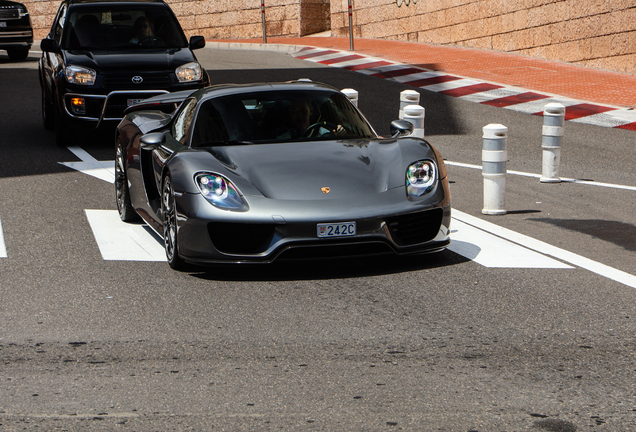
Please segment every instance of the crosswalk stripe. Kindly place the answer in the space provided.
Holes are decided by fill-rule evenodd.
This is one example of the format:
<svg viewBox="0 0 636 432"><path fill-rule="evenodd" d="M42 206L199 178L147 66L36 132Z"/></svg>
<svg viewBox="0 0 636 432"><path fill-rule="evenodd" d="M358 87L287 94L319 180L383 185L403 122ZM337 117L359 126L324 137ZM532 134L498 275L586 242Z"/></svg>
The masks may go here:
<svg viewBox="0 0 636 432"><path fill-rule="evenodd" d="M85 212L102 256L104 260L149 261L166 261L165 253L162 240L146 224L133 224L122 222L116 210L87 210Z"/></svg>

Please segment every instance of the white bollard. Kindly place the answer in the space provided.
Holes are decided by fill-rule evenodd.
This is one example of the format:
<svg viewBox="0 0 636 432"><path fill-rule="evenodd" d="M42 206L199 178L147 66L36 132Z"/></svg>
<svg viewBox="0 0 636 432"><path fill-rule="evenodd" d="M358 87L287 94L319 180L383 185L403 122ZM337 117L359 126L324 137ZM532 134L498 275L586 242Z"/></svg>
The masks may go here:
<svg viewBox="0 0 636 432"><path fill-rule="evenodd" d="M484 207L481 213L491 215L501 215L506 213L504 206L504 199L506 172L506 166L508 158L506 149L508 128L500 124L489 124L483 128L482 172L484 188Z"/></svg>
<svg viewBox="0 0 636 432"><path fill-rule="evenodd" d="M342 89L341 92L344 93L355 106L358 107L358 93L355 89L345 88L347 89Z"/></svg>
<svg viewBox="0 0 636 432"><path fill-rule="evenodd" d="M406 106L411 105L419 105L420 97L420 93L416 91L412 90L405 90L400 93L400 103L399 114L398 118L403 120L403 111Z"/></svg>
<svg viewBox="0 0 636 432"><path fill-rule="evenodd" d="M548 183L554 183L562 181L558 176L560 161L561 145L564 127L565 106L558 103L550 103L545 105L544 114L544 122L542 136L542 149L543 157L541 182Z"/></svg>
<svg viewBox="0 0 636 432"><path fill-rule="evenodd" d="M402 119L408 121L413 124L414 128L411 136L422 138L424 138L425 134L424 128L425 114L425 109L418 105L406 105L403 110L403 115Z"/></svg>

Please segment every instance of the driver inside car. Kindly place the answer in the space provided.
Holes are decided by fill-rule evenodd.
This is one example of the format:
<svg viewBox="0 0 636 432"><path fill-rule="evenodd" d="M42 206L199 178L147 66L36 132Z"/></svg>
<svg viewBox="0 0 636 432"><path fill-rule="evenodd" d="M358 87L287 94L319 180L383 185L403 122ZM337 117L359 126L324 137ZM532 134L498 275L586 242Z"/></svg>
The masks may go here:
<svg viewBox="0 0 636 432"><path fill-rule="evenodd" d="M142 16L135 21L134 27L136 36L130 40L130 43L139 44L141 45L146 44L151 44L154 40L154 32L153 27L151 23L146 16Z"/></svg>
<svg viewBox="0 0 636 432"><path fill-rule="evenodd" d="M301 137L309 138L312 137L320 137L325 135L334 134L340 136L345 134L346 132L342 125L337 125L336 130L331 130L319 123L312 124L311 119L314 112L312 104L307 99L295 99L291 101L291 107L289 111L290 127L284 132L276 137L279 139L289 139Z"/></svg>

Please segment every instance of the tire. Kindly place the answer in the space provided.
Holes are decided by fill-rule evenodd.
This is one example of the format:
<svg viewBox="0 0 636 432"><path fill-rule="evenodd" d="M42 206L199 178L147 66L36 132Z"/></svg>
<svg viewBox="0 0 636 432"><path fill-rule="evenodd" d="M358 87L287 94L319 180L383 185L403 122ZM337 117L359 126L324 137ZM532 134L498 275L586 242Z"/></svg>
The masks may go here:
<svg viewBox="0 0 636 432"><path fill-rule="evenodd" d="M115 165L115 179L116 201L120 219L125 222L135 222L140 220L139 216L135 211L131 203L127 178L124 161L123 151L119 145L117 147Z"/></svg>
<svg viewBox="0 0 636 432"><path fill-rule="evenodd" d="M67 123L62 114L59 110L55 110L55 131L56 135L55 140L57 147L67 147L75 145L75 140L74 131L70 129Z"/></svg>
<svg viewBox="0 0 636 432"><path fill-rule="evenodd" d="M45 130L55 130L55 115L54 106L49 99L44 88L42 88L41 100L42 104L42 118Z"/></svg>
<svg viewBox="0 0 636 432"><path fill-rule="evenodd" d="M7 50L7 53L9 57L12 61L20 61L25 60L28 56L29 52L29 48L15 48Z"/></svg>
<svg viewBox="0 0 636 432"><path fill-rule="evenodd" d="M170 267L176 270L186 270L186 264L184 260L179 257L178 242L178 233L176 205L174 191L170 175L169 174L164 177L162 189L161 205L163 228L164 246L168 263Z"/></svg>

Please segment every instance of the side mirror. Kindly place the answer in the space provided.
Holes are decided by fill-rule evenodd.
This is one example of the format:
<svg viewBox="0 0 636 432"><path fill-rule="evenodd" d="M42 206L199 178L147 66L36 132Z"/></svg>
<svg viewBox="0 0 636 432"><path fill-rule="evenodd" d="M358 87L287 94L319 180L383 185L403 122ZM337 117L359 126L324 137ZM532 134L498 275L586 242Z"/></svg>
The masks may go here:
<svg viewBox="0 0 636 432"><path fill-rule="evenodd" d="M153 149L165 143L165 134L162 132L154 132L142 136L140 139L141 147L145 149Z"/></svg>
<svg viewBox="0 0 636 432"><path fill-rule="evenodd" d="M404 120L395 120L390 123L390 128L391 138L395 138L412 134L414 126L411 122Z"/></svg>
<svg viewBox="0 0 636 432"><path fill-rule="evenodd" d="M189 46L191 50L194 50L204 48L206 44L205 39L203 36L192 36L189 41Z"/></svg>
<svg viewBox="0 0 636 432"><path fill-rule="evenodd" d="M46 38L40 41L40 47L43 52L49 52L58 53L60 52L60 48L58 44L54 39Z"/></svg>

